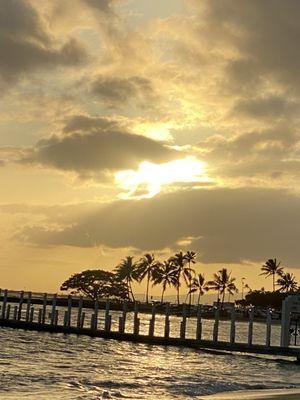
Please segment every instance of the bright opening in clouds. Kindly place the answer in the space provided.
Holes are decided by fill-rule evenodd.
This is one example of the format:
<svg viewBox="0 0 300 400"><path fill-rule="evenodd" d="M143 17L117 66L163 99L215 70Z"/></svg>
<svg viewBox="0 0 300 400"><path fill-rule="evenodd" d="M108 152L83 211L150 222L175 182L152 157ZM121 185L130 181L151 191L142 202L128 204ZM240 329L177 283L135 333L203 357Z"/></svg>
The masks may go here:
<svg viewBox="0 0 300 400"><path fill-rule="evenodd" d="M156 195L161 191L163 186L178 183L182 183L211 182L205 171L206 164L192 157L187 157L187 158L176 160L161 164L156 164L145 161L140 164L138 170L127 170L121 171L115 174L115 180L119 187L127 192L121 194L121 198L150 198Z"/></svg>

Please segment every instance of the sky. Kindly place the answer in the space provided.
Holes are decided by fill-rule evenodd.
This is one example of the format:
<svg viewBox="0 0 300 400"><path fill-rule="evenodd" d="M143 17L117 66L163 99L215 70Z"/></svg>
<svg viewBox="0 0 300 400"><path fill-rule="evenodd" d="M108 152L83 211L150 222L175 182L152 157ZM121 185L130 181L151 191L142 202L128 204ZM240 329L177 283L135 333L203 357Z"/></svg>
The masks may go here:
<svg viewBox="0 0 300 400"><path fill-rule="evenodd" d="M72 274L87 269L101 268L111 270L128 254L138 259L146 252L154 252L159 259L164 260L179 250L194 250L198 256L196 270L210 279L213 272L226 266L236 278L239 289L244 276L251 287L271 289L271 281L259 275L262 264L269 258L276 258L300 280L300 145L299 134L300 100L300 2L293 0L63 0L0 0L0 260L1 288L56 292L62 282ZM160 288L154 288L153 293L160 294Z"/></svg>

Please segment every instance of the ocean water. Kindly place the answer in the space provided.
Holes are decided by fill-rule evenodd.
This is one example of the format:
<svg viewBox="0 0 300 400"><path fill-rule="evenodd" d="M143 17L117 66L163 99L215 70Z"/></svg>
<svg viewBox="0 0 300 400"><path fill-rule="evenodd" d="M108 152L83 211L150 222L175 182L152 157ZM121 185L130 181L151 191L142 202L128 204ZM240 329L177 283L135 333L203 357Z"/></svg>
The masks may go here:
<svg viewBox="0 0 300 400"><path fill-rule="evenodd" d="M156 346L72 335L55 334L0 328L0 399L55 399L59 400L134 399L158 399L162 400L177 399L199 399L206 395L225 391L290 388L300 388L300 366L287 360L238 354L221 354L209 353L192 349L161 346ZM255 324L254 337L257 343L265 341L265 324ZM230 322L220 321L220 337L224 339L229 335ZM247 323L237 323L237 339L243 339L247 333ZM211 337L213 321L203 320L204 336ZM176 335L180 319L171 317L171 332ZM157 316L156 335L163 331L163 316ZM273 326L272 333L273 345L279 340L279 326ZM141 330L147 331L149 316L143 315L141 319ZM194 320L189 319L187 337L194 335ZM99 319L100 328L103 321L103 316L100 312ZM129 314L127 330L132 328ZM114 313L112 321L117 321L118 313Z"/></svg>

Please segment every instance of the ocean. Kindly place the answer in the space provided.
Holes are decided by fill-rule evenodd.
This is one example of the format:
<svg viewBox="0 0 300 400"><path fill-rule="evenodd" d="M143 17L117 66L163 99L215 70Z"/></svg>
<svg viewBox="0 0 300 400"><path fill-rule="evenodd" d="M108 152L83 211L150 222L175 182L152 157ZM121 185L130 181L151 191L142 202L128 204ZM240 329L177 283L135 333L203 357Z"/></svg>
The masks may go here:
<svg viewBox="0 0 300 400"><path fill-rule="evenodd" d="M54 399L61 400L132 399L159 400L180 399L199 399L206 395L227 391L292 388L300 388L300 366L288 360L280 360L273 357L254 356L238 354L215 354L193 349L150 345L72 335L56 334L0 328L0 399ZM263 343L265 336L265 324L255 323L254 341ZM245 339L247 332L247 323L237 323L237 340ZM220 321L220 337L224 339L229 333L230 321ZM211 335L213 320L203 320L204 337ZM272 343L276 344L279 339L279 326L274 325L272 331ZM176 333L179 322L178 317L171 317L171 331ZM163 328L163 316L157 316L156 332L160 333ZM194 335L194 320L189 319L187 337ZM149 315L143 315L141 329L146 331ZM99 314L100 328L103 321L103 315ZM116 322L118 316L116 312L112 320ZM130 315L127 329L131 330Z"/></svg>

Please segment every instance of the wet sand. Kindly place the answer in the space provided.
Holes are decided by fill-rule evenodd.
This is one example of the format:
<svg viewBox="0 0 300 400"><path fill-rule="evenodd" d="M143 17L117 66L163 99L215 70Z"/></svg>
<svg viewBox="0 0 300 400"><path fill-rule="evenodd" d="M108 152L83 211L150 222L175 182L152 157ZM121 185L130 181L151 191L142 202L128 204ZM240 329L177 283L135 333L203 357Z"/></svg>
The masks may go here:
<svg viewBox="0 0 300 400"><path fill-rule="evenodd" d="M230 392L206 396L199 398L205 400L300 400L300 389L292 389L290 390L273 390L251 391L244 391Z"/></svg>

